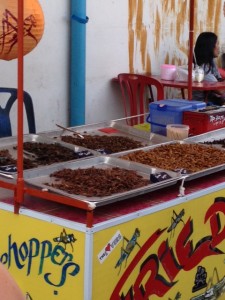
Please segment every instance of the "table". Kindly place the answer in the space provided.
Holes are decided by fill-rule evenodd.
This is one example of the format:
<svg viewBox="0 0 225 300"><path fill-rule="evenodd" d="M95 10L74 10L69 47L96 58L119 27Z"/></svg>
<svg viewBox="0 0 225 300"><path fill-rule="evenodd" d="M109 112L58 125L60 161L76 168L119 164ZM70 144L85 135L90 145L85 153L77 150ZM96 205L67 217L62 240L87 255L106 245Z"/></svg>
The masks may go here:
<svg viewBox="0 0 225 300"><path fill-rule="evenodd" d="M193 81L192 84L192 90L206 91L217 90L225 90L225 81L217 82L211 82L207 81L197 82ZM170 81L161 79L159 75L152 75L150 76L161 82L161 84L165 87L169 87L181 89L183 99L185 99L184 89L188 89L188 82Z"/></svg>
<svg viewBox="0 0 225 300"><path fill-rule="evenodd" d="M201 81L203 82L199 83L194 81L192 83L192 90L206 91L217 90L225 90L225 81L217 82ZM185 99L184 89L188 89L188 82L185 82L164 80L160 78L160 75L152 75L148 73L146 73L142 75L144 75L149 76L161 82L161 84L165 87L169 87L174 88L181 89L181 91L183 99ZM118 82L118 78L116 77L117 78L113 78L114 83L115 82Z"/></svg>
<svg viewBox="0 0 225 300"><path fill-rule="evenodd" d="M192 89L195 90L205 91L216 90L221 90L225 89L225 81L219 82L215 82L203 81L199 83L194 81L192 83ZM170 81L166 80L162 80L159 75L151 75L151 77L156 79L161 82L161 84L165 87L170 87L184 89L188 89L188 82Z"/></svg>

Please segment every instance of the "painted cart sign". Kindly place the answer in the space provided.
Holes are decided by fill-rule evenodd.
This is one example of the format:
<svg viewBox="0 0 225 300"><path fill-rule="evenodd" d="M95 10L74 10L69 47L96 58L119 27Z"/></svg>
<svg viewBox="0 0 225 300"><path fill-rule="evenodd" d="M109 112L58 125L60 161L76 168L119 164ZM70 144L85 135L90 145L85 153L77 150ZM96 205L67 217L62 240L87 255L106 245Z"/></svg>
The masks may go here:
<svg viewBox="0 0 225 300"><path fill-rule="evenodd" d="M81 233L64 227L21 215L15 215L12 213L0 210L0 225L2 229L0 239L0 260L10 272L23 292L29 296L28 299L36 300L37 299L61 299L70 300L73 294L75 299L84 299L83 293L84 261L84 235Z"/></svg>
<svg viewBox="0 0 225 300"><path fill-rule="evenodd" d="M182 300L225 299L225 198L217 192L161 211L150 215L146 215L128 222L97 233L94 237L94 256L93 299L128 300L145 300L149 299ZM104 291L99 292L98 286L104 286Z"/></svg>
<svg viewBox="0 0 225 300"><path fill-rule="evenodd" d="M0 225L2 229L0 239L0 259L13 276L24 293L28 295L28 299L91 300L184 300L225 299L225 202L224 191L222 190L184 202L151 214L146 208L138 218L129 219L122 217L92 230L82 231L68 228L30 216L18 215L2 210L0 212Z"/></svg>

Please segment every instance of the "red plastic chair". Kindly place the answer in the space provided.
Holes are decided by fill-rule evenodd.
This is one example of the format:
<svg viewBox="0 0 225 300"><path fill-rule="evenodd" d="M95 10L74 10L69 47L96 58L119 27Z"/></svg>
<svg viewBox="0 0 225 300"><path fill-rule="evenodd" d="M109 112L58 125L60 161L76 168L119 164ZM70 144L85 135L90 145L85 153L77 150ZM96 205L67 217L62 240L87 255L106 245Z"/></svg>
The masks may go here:
<svg viewBox="0 0 225 300"><path fill-rule="evenodd" d="M142 115L149 111L149 103L154 101L154 98L152 88L154 86L157 92L157 100L164 100L164 89L162 84L157 80L148 76L136 74L124 73L120 73L118 77L122 94L125 116L128 117L133 116ZM144 116L139 117L130 119L130 125L136 125L134 124L144 123Z"/></svg>

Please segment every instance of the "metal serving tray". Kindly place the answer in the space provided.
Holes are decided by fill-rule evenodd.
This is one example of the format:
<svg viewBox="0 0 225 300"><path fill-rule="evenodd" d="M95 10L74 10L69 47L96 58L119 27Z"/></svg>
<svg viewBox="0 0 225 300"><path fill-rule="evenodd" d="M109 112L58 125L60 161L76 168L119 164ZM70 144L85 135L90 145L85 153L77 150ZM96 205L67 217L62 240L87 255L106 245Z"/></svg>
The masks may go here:
<svg viewBox="0 0 225 300"><path fill-rule="evenodd" d="M150 179L150 175L158 173L163 171L163 170L133 163L123 160L109 156L98 156L81 161L65 162L67 163L60 164L46 168L34 169L28 170L24 172L24 179L26 183L37 188L47 190L57 194L61 194L70 198L73 198L79 201L90 203L95 206L100 206L132 197L142 194L150 192L168 186L175 184L182 177L178 174L170 171L165 172L171 177L168 179L160 182L154 183L149 183L147 186L127 191L128 192L119 193L108 196L102 197L89 197L78 195L71 194L49 186L44 183L51 183L53 179L50 175L51 173L67 168L73 169L74 170L80 168L84 169L85 168L95 167L104 169L108 168L117 167L129 170L136 170L139 175L146 179Z"/></svg>
<svg viewBox="0 0 225 300"><path fill-rule="evenodd" d="M212 131L199 135L187 138L187 139L184 140L187 142L201 143L208 142L212 142L216 140L221 140L225 139L225 128L223 128L216 130ZM214 144L210 145L221 149L225 149L225 148L221 147L223 146L219 144Z"/></svg>
<svg viewBox="0 0 225 300"><path fill-rule="evenodd" d="M142 130L128 125L129 120L138 116L133 117L125 118L108 121L87 125L78 126L72 127L68 127L68 129L71 129L82 135L88 134L89 135L99 135L122 136L127 137L133 139L142 143L143 147L145 146L157 144L162 143L169 140L164 136L156 134L151 134L150 131ZM73 133L65 130L57 129L59 130L47 131L40 133L40 135L49 137L50 138L60 139L61 136L68 135L73 135ZM146 115L137 115L140 116L147 117L147 113Z"/></svg>
<svg viewBox="0 0 225 300"><path fill-rule="evenodd" d="M51 144L57 144L61 145L61 146L72 150L76 153L81 153L82 158L78 158L78 160L80 160L88 157L93 156L99 155L99 153L95 151L87 149L83 147L77 146L70 144L64 143L59 141L55 141L49 138L34 134L27 134L29 135L24 135L23 140L23 142L29 142ZM0 149L0 151L4 149L8 150L12 157L12 158L17 159L17 137L9 137L5 138L1 138ZM10 175L17 173L14 171L4 171L0 170L0 176L8 177L12 177ZM29 159L29 155L25 154L23 156ZM8 174L10 176L4 176ZM82 157L82 153L84 154ZM40 167L42 166L44 165L40 165ZM88 155L90 156L85 156Z"/></svg>
<svg viewBox="0 0 225 300"><path fill-rule="evenodd" d="M188 181L196 179L202 177L221 171L225 169L225 163L214 167L209 168L196 172L185 174L183 174L185 181ZM120 153L112 154L113 157L121 158L122 160L122 156L142 150L142 151L146 151L146 152L152 149L160 147L162 145L179 143L180 144L196 144L193 142L189 141L185 140L179 141L172 141L164 143L163 144L150 146L144 147L142 149L138 149L125 151L122 153ZM208 148L212 146L206 145L205 144L202 146L208 147ZM139 163L135 162L138 164L143 165L142 163ZM154 165L150 166L153 167L154 167ZM169 170L165 171L168 172L168 171Z"/></svg>

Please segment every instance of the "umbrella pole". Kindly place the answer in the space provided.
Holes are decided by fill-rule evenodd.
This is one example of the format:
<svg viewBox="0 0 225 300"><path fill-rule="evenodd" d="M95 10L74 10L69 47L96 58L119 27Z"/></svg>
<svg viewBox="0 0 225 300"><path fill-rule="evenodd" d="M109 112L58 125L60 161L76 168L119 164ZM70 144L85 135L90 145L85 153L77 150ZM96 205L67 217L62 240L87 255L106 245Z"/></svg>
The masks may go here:
<svg viewBox="0 0 225 300"><path fill-rule="evenodd" d="M193 54L193 42L194 24L194 6L195 2L194 0L190 0L190 6L189 11L190 9L189 27L189 50L188 67L188 99L191 100L192 100L192 72Z"/></svg>

